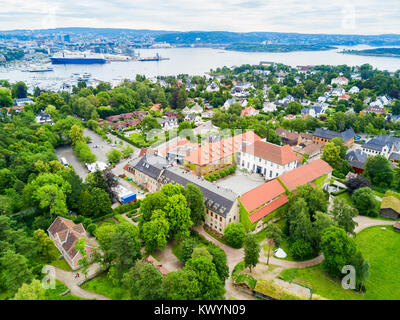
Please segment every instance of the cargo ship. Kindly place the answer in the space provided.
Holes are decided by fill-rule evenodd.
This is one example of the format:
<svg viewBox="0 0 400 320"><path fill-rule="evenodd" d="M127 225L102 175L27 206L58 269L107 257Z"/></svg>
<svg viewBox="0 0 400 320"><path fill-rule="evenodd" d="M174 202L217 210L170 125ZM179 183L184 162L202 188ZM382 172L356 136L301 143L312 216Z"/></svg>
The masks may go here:
<svg viewBox="0 0 400 320"><path fill-rule="evenodd" d="M149 61L154 61L169 60L169 58L163 58L157 53L155 57L140 58L139 56L138 61L146 62Z"/></svg>
<svg viewBox="0 0 400 320"><path fill-rule="evenodd" d="M50 59L53 65L54 64L105 64L107 61L102 54L94 54L90 52L69 52L65 51L56 54L52 57Z"/></svg>

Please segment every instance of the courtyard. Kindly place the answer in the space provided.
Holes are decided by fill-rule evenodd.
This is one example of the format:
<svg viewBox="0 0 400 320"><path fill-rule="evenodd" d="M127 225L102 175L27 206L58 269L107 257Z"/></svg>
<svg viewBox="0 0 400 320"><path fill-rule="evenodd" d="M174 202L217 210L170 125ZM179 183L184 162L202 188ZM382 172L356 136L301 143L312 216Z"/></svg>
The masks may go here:
<svg viewBox="0 0 400 320"><path fill-rule="evenodd" d="M238 196L240 196L249 191L265 183L265 181L263 177L257 174L251 174L243 172L244 171L237 170L235 174L231 175L220 180L216 182L217 186L230 190Z"/></svg>

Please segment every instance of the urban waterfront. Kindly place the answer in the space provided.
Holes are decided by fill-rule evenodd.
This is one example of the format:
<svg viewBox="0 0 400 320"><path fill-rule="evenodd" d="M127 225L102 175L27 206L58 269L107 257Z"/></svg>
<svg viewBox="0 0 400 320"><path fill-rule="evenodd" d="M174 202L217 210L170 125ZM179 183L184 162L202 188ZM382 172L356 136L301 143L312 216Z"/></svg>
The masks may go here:
<svg viewBox="0 0 400 320"><path fill-rule="evenodd" d="M163 57L169 58L169 60L144 62L135 61L123 62L113 62L102 65L52 65L54 71L41 73L22 72L18 65L10 68L3 68L0 72L0 78L13 82L24 80L28 85L51 81L57 82L72 78L73 74L90 73L93 79L110 82L123 79L134 79L137 74L153 77L160 75L176 75L180 74L201 75L213 69L225 66L238 66L244 64L257 64L261 61L269 61L293 66L302 65L341 65L358 66L367 63L378 69L393 72L400 69L400 59L387 57L362 56L341 54L340 51L347 48L358 49L372 48L364 45L349 47L341 47L337 49L325 51L301 51L282 53L225 51L227 50L205 48L183 48L161 49L139 49L141 57L152 57L158 53Z"/></svg>

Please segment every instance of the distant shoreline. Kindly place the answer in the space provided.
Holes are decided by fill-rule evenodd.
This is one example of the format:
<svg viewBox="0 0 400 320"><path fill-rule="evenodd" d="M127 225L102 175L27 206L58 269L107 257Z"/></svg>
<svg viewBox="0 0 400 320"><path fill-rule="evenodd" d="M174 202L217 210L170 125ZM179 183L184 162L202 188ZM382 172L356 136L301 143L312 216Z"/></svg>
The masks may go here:
<svg viewBox="0 0 400 320"><path fill-rule="evenodd" d="M280 53L302 51L326 51L330 50L337 49L337 47L328 45L313 45L291 44L274 44L268 45L258 44L240 43L232 44L225 47L225 50L231 51L250 52L261 52Z"/></svg>
<svg viewBox="0 0 400 320"><path fill-rule="evenodd" d="M376 49L356 50L344 50L338 53L355 55L366 56L385 57L396 58L400 58L400 48L376 48Z"/></svg>

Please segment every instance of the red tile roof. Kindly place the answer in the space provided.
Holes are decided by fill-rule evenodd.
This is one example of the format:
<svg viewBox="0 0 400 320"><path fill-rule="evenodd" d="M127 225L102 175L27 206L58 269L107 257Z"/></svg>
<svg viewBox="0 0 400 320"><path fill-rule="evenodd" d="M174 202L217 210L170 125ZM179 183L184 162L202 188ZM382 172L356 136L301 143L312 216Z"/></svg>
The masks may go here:
<svg viewBox="0 0 400 320"><path fill-rule="evenodd" d="M270 213L277 209L288 202L288 198L286 194L282 195L282 196L263 207L248 216L252 224L258 221L266 216Z"/></svg>
<svg viewBox="0 0 400 320"><path fill-rule="evenodd" d="M266 159L275 163L282 165L298 160L297 154L293 151L289 145L281 146L273 144L268 142L261 141L257 141L252 145L250 145L243 148L243 152L251 154L263 159Z"/></svg>
<svg viewBox="0 0 400 320"><path fill-rule="evenodd" d="M320 177L331 172L333 170L329 164L321 159L318 159L313 161L308 164L304 165L286 173L285 173L279 177L286 187L291 191L295 189L298 186L304 185L311 182Z"/></svg>
<svg viewBox="0 0 400 320"><path fill-rule="evenodd" d="M243 195L240 199L240 201L247 211L250 212L254 210L264 204L272 200L281 194L285 193L285 189L278 180L274 179L249 191Z"/></svg>
<svg viewBox="0 0 400 320"><path fill-rule="evenodd" d="M254 108L250 106L242 110L240 115L243 116L247 116L251 114L259 114L259 111Z"/></svg>
<svg viewBox="0 0 400 320"><path fill-rule="evenodd" d="M253 143L261 139L258 135L251 131L250 131L228 138L226 138L216 142L204 144L199 146L188 155L185 157L185 161L201 166L221 160L238 152L242 150L242 143L245 142Z"/></svg>

